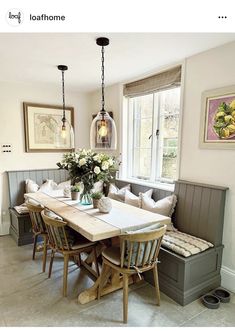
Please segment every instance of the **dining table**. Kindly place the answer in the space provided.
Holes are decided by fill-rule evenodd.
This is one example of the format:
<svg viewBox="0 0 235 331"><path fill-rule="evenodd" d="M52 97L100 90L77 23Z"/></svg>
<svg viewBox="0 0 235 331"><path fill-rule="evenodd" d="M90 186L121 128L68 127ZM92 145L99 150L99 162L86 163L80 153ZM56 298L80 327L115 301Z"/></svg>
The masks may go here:
<svg viewBox="0 0 235 331"><path fill-rule="evenodd" d="M25 193L25 199L32 199L63 218L67 223L67 225L92 242L100 242L99 248L96 254L101 255L104 248L106 248L105 241L107 239L113 239L129 231L133 231L154 224L171 224L171 218L166 216L155 213L115 200L111 199L112 208L109 213L103 213L93 207L93 205L83 205L77 200L71 200L71 198L59 197L54 197L49 194L41 192L37 192L33 193ZM100 277L98 277L92 287L86 289L78 295L78 301L80 304L84 304L94 300L97 298L97 290L99 285ZM102 290L101 296L102 296L122 288L122 276L114 271L110 275L110 280ZM94 274L92 267L94 258L91 254L86 257L86 260L84 266L90 265L89 270ZM136 280L130 277L130 283L132 283Z"/></svg>

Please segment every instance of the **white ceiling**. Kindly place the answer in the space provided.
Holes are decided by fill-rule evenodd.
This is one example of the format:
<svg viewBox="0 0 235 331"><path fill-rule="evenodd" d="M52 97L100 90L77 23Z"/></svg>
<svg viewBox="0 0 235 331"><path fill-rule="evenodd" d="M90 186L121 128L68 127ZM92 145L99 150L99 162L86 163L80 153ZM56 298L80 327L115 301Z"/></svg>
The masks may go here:
<svg viewBox="0 0 235 331"><path fill-rule="evenodd" d="M15 81L29 83L60 84L61 74L56 67L59 64L66 64L69 68L65 75L65 84L67 89L71 89L79 91L91 91L100 87L100 70L101 62L100 47L96 45L95 39L100 36L105 36L110 38L110 45L106 47L105 57L106 81L106 86L119 82L126 81L155 70L163 66L171 64L192 55L231 41L235 40L235 33L229 33L110 33L44 33L10 33L6 34L2 33L0 36L0 54L1 68L0 81Z"/></svg>

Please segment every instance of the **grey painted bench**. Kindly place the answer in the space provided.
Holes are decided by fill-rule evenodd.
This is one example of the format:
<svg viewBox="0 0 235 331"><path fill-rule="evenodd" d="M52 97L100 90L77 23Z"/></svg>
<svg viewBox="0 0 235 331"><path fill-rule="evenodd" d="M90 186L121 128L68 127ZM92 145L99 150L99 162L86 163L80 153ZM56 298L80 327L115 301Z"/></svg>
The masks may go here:
<svg viewBox="0 0 235 331"><path fill-rule="evenodd" d="M39 186L47 179L53 179L57 183L63 182L68 179L68 174L66 170L62 170L58 169L45 169L29 170L9 171L7 172L8 178L10 209L11 224L10 227L10 233L16 242L19 246L29 244L33 242L33 238L31 230L31 222L28 214L18 214L13 207L19 205L20 205L24 202L25 184L25 180L29 178L35 181Z"/></svg>
<svg viewBox="0 0 235 331"><path fill-rule="evenodd" d="M223 247L222 242L226 188L210 185L181 181L175 182L175 188L174 192L177 196L178 200L175 212L172 219L175 227L180 231L206 240L214 244L214 247L203 252L186 258L164 248L161 248L159 258L161 262L159 265L159 274L160 290L180 304L185 305L191 302L207 292L220 285L221 281L220 273ZM153 199L158 200L172 194L170 191L159 189L154 189L153 194ZM138 193L147 191L150 187L131 183L131 191L138 196ZM153 284L152 272L147 272L144 277L149 283ZM116 185L120 188L128 184L128 182L116 180Z"/></svg>
<svg viewBox="0 0 235 331"><path fill-rule="evenodd" d="M181 181L175 182L175 193L178 198L176 210L173 216L173 224L181 231L209 241L213 243L214 247L204 252L186 258L161 247L160 257L159 272L160 290L182 305L185 305L196 299L208 291L220 285L221 280L220 273L223 247L222 243L224 211L226 188L196 183ZM35 181L40 185L47 179L52 179L58 183L66 180L68 176L66 170L52 169L38 169L40 170L8 171L10 205L11 215L11 223L10 232L19 245L26 244L32 242L32 236L30 232L30 220L28 215L23 216L18 214L12 209L15 205L19 205L24 202L25 184L25 179L29 178ZM159 200L173 193L170 191L159 189L154 189L153 196L153 200ZM150 187L136 184L131 184L131 189L134 194L147 191ZM147 272L144 277L148 282L153 283L152 274ZM128 183L124 181L116 180L116 185L120 188Z"/></svg>

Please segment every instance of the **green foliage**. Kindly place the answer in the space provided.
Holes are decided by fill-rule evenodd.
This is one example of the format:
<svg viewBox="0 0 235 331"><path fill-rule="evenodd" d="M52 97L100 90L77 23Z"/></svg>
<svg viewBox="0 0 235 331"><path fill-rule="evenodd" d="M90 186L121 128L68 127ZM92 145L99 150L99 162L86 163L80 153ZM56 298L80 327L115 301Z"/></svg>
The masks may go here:
<svg viewBox="0 0 235 331"><path fill-rule="evenodd" d="M113 178L113 174L117 169L117 162L115 157L102 153L98 153L91 150L80 149L75 152L65 153L63 156L62 161L57 163L57 165L60 169L64 169L68 170L71 180L73 185L78 182L82 182L84 185L84 189L83 194L89 193L93 187L95 183L99 181L108 182Z"/></svg>
<svg viewBox="0 0 235 331"><path fill-rule="evenodd" d="M102 199L100 198L104 195L100 192L93 192L91 195L92 198L95 199Z"/></svg>
<svg viewBox="0 0 235 331"><path fill-rule="evenodd" d="M71 192L80 192L80 186L77 184L73 186L71 186Z"/></svg>

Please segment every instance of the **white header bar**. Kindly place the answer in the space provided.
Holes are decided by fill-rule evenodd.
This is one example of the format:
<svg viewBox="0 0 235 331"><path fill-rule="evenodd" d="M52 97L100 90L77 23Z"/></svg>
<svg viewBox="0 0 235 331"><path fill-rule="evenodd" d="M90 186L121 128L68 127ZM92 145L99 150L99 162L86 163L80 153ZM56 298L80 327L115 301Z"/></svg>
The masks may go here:
<svg viewBox="0 0 235 331"><path fill-rule="evenodd" d="M111 32L235 32L235 0L161 0L69 0L65 1L55 0L41 0L36 3L35 1L23 0L11 1L1 0L0 7L0 32Z"/></svg>

